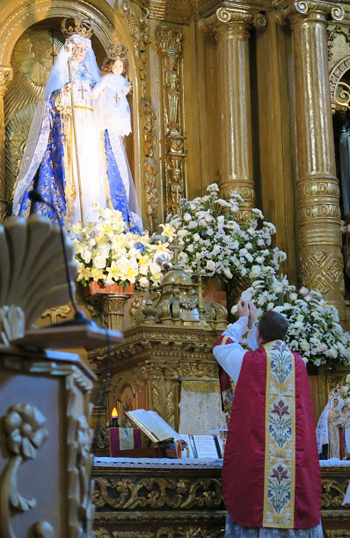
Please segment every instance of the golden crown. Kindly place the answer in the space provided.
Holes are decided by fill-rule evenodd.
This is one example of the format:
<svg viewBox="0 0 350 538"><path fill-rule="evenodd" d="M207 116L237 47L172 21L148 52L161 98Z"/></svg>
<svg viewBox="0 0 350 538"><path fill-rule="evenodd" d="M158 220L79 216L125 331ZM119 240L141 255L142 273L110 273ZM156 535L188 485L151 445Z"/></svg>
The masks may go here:
<svg viewBox="0 0 350 538"><path fill-rule="evenodd" d="M90 38L93 34L93 23L88 19L86 19L81 16L77 16L75 17L69 17L62 20L61 26L61 30L64 35L68 38L76 34L86 38Z"/></svg>
<svg viewBox="0 0 350 538"><path fill-rule="evenodd" d="M128 48L124 45L118 45L112 44L108 47L107 51L107 55L109 59L114 60L125 58L128 51Z"/></svg>

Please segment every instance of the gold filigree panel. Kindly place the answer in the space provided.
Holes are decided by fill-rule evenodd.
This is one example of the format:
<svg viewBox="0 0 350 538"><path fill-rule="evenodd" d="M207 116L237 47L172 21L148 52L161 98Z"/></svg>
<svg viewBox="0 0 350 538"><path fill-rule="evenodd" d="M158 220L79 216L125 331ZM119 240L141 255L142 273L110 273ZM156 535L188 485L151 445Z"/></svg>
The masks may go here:
<svg viewBox="0 0 350 538"><path fill-rule="evenodd" d="M95 477L95 489L92 499L97 510L103 507L121 510L131 510L138 509L157 510L165 508L186 510L196 507L211 509L222 507L222 496L220 480L215 478L186 479L158 478L143 478L134 480L130 478L116 479L109 479L102 477Z"/></svg>
<svg viewBox="0 0 350 538"><path fill-rule="evenodd" d="M322 509L326 508L335 507L340 507L344 499L345 493L350 480L345 480L341 483L333 479L323 479L322 482L323 491L322 500Z"/></svg>

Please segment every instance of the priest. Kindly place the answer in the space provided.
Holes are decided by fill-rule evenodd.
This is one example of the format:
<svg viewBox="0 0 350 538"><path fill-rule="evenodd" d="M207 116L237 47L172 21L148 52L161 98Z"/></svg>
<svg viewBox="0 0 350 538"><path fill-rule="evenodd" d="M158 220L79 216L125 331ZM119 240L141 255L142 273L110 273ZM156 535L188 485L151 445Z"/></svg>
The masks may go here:
<svg viewBox="0 0 350 538"><path fill-rule="evenodd" d="M323 534L320 520L321 498L321 480L312 405L305 363L297 353L290 351L283 341L287 331L287 320L275 311L265 312L258 323L255 304L240 300L238 307L238 321L225 331L214 346L214 354L220 365L236 384L231 413L222 474L222 487L227 513L225 538L321 538ZM251 328L247 339L252 351L247 351L242 347L243 335L248 331L248 324Z"/></svg>

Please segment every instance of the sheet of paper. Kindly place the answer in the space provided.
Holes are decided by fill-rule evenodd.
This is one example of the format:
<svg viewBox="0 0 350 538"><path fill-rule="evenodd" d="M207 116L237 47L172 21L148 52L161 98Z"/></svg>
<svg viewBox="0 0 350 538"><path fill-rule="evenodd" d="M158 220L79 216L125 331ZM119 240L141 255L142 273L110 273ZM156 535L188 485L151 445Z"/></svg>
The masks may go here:
<svg viewBox="0 0 350 538"><path fill-rule="evenodd" d="M199 458L213 458L218 459L218 454L214 438L212 435L193 435L193 438L197 453Z"/></svg>

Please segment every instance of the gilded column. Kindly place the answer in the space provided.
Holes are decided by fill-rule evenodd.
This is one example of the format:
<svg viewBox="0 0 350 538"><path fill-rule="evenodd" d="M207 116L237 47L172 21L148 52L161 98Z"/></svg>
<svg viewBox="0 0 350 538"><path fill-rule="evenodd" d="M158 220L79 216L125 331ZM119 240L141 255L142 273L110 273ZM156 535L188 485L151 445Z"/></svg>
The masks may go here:
<svg viewBox="0 0 350 538"><path fill-rule="evenodd" d="M185 197L186 193L184 162L185 157L183 129L182 94L182 84L181 67L182 45L183 35L182 31L175 31L164 26L159 26L156 31L156 41L157 49L161 59L161 79L163 104L164 132L164 158L165 192L166 209L168 213L174 214L178 212L181 198Z"/></svg>
<svg viewBox="0 0 350 538"><path fill-rule="evenodd" d="M303 284L322 293L333 304L339 307L342 315L344 310L343 295L343 263L341 249L339 190L336 175L330 91L328 72L327 34L326 30L328 17L338 20L343 19L344 11L341 6L330 2L298 0L277 15L279 21L288 18L291 23L293 39L295 111L296 125L296 154L299 239L300 255L300 274Z"/></svg>
<svg viewBox="0 0 350 538"><path fill-rule="evenodd" d="M2 221L5 215L7 208L6 180L5 175L5 128L4 105L4 95L8 84L12 79L12 75L13 75L11 67L0 66L0 222Z"/></svg>
<svg viewBox="0 0 350 538"><path fill-rule="evenodd" d="M230 198L232 194L240 194L245 202L241 205L243 212L242 219L246 217L245 212L254 207L255 197L253 174L251 111L251 98L249 74L249 39L252 26L264 27L266 23L266 17L256 11L252 12L250 8L244 9L221 7L211 16L207 19L200 21L200 28L204 31L212 31L217 39L218 89L218 109L220 140L220 163L221 191L225 198Z"/></svg>

